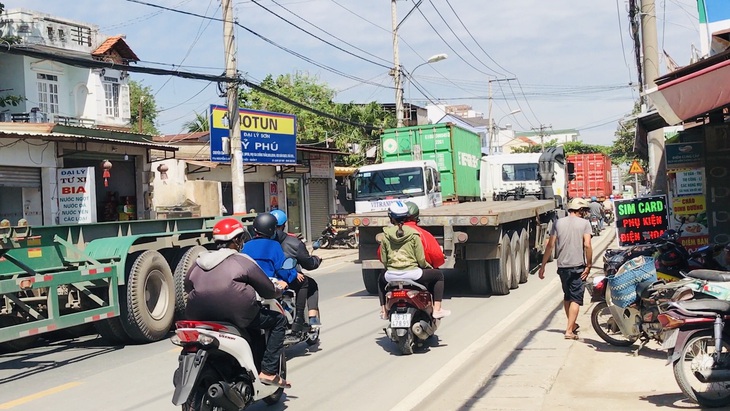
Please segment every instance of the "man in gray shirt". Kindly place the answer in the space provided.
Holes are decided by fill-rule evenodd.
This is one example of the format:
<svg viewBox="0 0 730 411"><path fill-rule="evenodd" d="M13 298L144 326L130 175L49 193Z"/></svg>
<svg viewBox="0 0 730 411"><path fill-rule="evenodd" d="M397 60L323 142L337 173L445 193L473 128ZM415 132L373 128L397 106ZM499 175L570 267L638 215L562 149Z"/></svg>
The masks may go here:
<svg viewBox="0 0 730 411"><path fill-rule="evenodd" d="M552 252L553 247L557 246L557 265L564 295L564 307L567 319L567 325L565 333L565 339L578 339L577 332L578 326L576 322L580 307L583 303L585 280L589 274L592 263L591 228L590 223L583 217L583 213L587 212L589 207L587 201L580 198L573 198L568 205L568 216L557 220L550 235L539 271L539 278L544 279L545 266Z"/></svg>

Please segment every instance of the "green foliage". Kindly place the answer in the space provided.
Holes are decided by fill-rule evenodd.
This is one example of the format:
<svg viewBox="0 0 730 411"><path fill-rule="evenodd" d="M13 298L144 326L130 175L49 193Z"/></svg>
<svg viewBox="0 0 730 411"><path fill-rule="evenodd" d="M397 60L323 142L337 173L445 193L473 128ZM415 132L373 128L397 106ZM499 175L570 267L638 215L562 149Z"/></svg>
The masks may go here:
<svg viewBox="0 0 730 411"><path fill-rule="evenodd" d="M344 152L349 152L355 143L360 146L361 152L346 156L343 161L349 165L361 165L364 161L364 150L379 142L378 130L371 131L310 112L258 91L251 89L239 92L239 103L241 107L259 110L293 114L297 116L297 143L302 144L312 144L326 141ZM318 110L335 116L353 123L372 125L383 128L395 126L394 116L385 112L379 104L372 102L367 104L343 103L333 102L337 92L315 77L302 73L280 75L275 78L270 74L260 83L262 87Z"/></svg>
<svg viewBox="0 0 730 411"><path fill-rule="evenodd" d="M607 146L586 144L582 142L577 141L575 142L570 142L563 144L566 155L575 154L584 154L599 153L608 154L611 148Z"/></svg>
<svg viewBox="0 0 730 411"><path fill-rule="evenodd" d="M194 132L209 131L209 125L208 116L204 113L199 113L195 112L195 117L194 119L184 123L183 126L188 132Z"/></svg>
<svg viewBox="0 0 730 411"><path fill-rule="evenodd" d="M628 117L637 115L640 111L640 103L638 100L634 105L631 115L626 117L620 121L614 134L615 139L609 153L614 164L627 164L635 159L639 159L645 169L648 169L648 155L638 152L634 150L636 123L636 119L627 120Z"/></svg>
<svg viewBox="0 0 730 411"><path fill-rule="evenodd" d="M26 100L26 98L22 96L16 95L6 95L8 96L4 96L0 97L0 107L15 106L19 105L22 102Z"/></svg>
<svg viewBox="0 0 730 411"><path fill-rule="evenodd" d="M538 145L521 146L512 148L511 153L540 153L543 149L543 145L537 144ZM544 148L557 146L557 139L552 139L544 143Z"/></svg>
<svg viewBox="0 0 730 411"><path fill-rule="evenodd" d="M139 111L141 102L141 110L142 132L146 134L156 135L160 133L155 125L158 112L155 99L151 87L143 85L139 82L133 80L129 82L130 94L130 103L131 115L130 126L134 132L139 132Z"/></svg>

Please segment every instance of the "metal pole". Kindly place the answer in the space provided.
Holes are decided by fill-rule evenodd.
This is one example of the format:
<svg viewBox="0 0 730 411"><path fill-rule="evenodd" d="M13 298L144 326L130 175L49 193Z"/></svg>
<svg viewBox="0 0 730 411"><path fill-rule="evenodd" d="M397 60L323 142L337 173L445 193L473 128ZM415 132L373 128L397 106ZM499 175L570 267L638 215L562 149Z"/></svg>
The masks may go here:
<svg viewBox="0 0 730 411"><path fill-rule="evenodd" d="M142 116L143 103L145 98L144 96L140 96L140 98L138 106L138 131L141 135L143 132L143 114Z"/></svg>
<svg viewBox="0 0 730 411"><path fill-rule="evenodd" d="M488 127L489 127L488 131L489 135L488 150L488 154L493 154L493 143L495 139L494 134L494 127L492 115L492 85L491 87L492 80L488 78Z"/></svg>
<svg viewBox="0 0 730 411"><path fill-rule="evenodd" d="M233 82L229 84L227 91L227 101L229 125L229 139L231 146L231 174L233 205L233 214L246 214L246 207L243 166L242 160L241 137L238 98L238 82ZM224 37L224 49L226 64L226 77L237 77L236 55L237 51L235 44L233 4L231 0L222 0Z"/></svg>
<svg viewBox="0 0 730 411"><path fill-rule="evenodd" d="M404 108L401 67L399 59L398 40L398 32L397 11L396 0L391 0L392 27L393 29L393 43L394 65L393 71L395 90L395 101L396 109L397 127L404 127Z"/></svg>

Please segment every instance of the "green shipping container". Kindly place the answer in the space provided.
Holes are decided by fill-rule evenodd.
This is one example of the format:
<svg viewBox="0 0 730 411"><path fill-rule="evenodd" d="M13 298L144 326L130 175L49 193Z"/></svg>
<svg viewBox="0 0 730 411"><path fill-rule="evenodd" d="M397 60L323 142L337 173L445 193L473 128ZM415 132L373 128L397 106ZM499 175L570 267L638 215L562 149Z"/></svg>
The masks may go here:
<svg viewBox="0 0 730 411"><path fill-rule="evenodd" d="M390 129L386 129L381 136L381 150L384 162L419 160L434 160L437 164L441 179L442 196L445 201L467 201L480 199L480 185L478 180L481 156L481 140L479 135L450 123L423 125Z"/></svg>

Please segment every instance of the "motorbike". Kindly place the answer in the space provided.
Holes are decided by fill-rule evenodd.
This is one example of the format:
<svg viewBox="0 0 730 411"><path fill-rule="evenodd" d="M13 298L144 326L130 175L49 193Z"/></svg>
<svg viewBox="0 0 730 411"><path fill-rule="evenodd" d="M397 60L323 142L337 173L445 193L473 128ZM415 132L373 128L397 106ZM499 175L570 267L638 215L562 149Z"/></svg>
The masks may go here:
<svg viewBox="0 0 730 411"><path fill-rule="evenodd" d="M664 313L659 315L659 320L668 335L662 347L668 351L668 363L673 365L675 378L681 390L688 398L704 407L730 407L730 334L723 328L730 317L730 301L718 300L692 300L669 303ZM718 274L723 275L730 279L730 273Z"/></svg>
<svg viewBox="0 0 730 411"><path fill-rule="evenodd" d="M279 402L283 394L284 388L265 384L258 378L269 332L261 329L241 329L230 323L219 321L204 321L182 320L175 323L175 335L171 337L171 343L181 347L177 368L173 377L174 392L171 403L189 411L209 410L240 411L260 399L270 405ZM279 360L278 375L285 380L287 371L285 354L283 350ZM275 307L280 303L275 299L264 299L260 302L264 306ZM296 259L288 258L281 269L292 269L296 264Z"/></svg>
<svg viewBox="0 0 730 411"><path fill-rule="evenodd" d="M287 329L284 341L285 347L289 347L304 341L309 346L316 345L319 341L320 331L320 326L311 326L305 323L305 328L301 333L292 331L292 325L294 324L295 312L296 292L292 290L285 290L280 298L275 300L267 300L267 304L270 309L282 313L287 319Z"/></svg>
<svg viewBox="0 0 730 411"><path fill-rule="evenodd" d="M592 216L590 218L590 223L592 231L592 235L595 236L600 236L600 231L599 221L598 217Z"/></svg>
<svg viewBox="0 0 730 411"><path fill-rule="evenodd" d="M356 227L342 228L338 229L330 222L322 232L320 238L314 242L318 248L331 248L336 245L345 245L350 248L356 248L358 245L357 233L356 232Z"/></svg>
<svg viewBox="0 0 730 411"><path fill-rule="evenodd" d="M604 220L607 225L609 225L613 223L614 222L613 209L611 208L607 208L609 209L604 209L604 216L605 214Z"/></svg>
<svg viewBox="0 0 730 411"><path fill-rule="evenodd" d="M398 345L399 349L403 355L409 355L413 353L414 349L422 347L426 340L434 334L440 323L440 319L433 318L433 309L432 296L425 286L410 280L389 281L385 287L386 295L386 309L390 320L389 324L384 330L387 336Z"/></svg>

